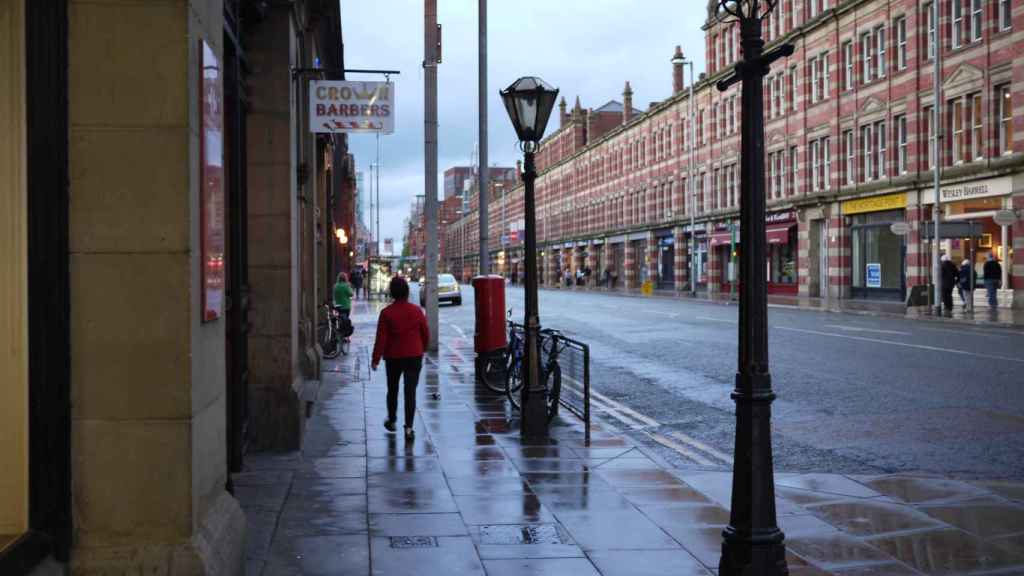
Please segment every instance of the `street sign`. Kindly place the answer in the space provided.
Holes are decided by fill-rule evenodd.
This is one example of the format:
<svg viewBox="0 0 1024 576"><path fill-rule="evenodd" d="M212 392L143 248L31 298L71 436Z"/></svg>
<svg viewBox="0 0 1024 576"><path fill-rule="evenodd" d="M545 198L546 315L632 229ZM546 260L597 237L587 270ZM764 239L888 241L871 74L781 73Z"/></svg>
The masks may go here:
<svg viewBox="0 0 1024 576"><path fill-rule="evenodd" d="M506 247L509 243L509 236L507 235L502 235L501 238L501 245Z"/></svg>
<svg viewBox="0 0 1024 576"><path fill-rule="evenodd" d="M1012 210L999 210L993 217L994 222L998 225L1003 226L1011 226L1017 221L1016 213Z"/></svg>
<svg viewBox="0 0 1024 576"><path fill-rule="evenodd" d="M907 234L910 230L910 225L905 222L894 222L890 227L891 232L896 235L902 236Z"/></svg>
<svg viewBox="0 0 1024 576"><path fill-rule="evenodd" d="M387 82L360 82L311 80L309 88L310 131L314 133L377 133L392 134L394 130L395 102L394 84Z"/></svg>

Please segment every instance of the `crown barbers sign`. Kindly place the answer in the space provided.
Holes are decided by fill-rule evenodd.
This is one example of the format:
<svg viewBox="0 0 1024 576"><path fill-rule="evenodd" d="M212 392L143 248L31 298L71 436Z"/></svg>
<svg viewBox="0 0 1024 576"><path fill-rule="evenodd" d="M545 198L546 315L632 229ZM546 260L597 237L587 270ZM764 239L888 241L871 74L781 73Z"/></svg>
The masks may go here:
<svg viewBox="0 0 1024 576"><path fill-rule="evenodd" d="M312 80L309 87L309 104L310 131L316 133L380 133L389 134L394 133L394 84L389 82L320 81Z"/></svg>

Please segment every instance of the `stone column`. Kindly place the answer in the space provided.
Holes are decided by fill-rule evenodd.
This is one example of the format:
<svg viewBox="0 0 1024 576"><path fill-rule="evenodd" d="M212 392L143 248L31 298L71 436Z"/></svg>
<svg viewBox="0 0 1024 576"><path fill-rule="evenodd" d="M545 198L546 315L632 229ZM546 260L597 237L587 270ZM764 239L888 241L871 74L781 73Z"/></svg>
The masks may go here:
<svg viewBox="0 0 1024 576"><path fill-rule="evenodd" d="M1003 286L1007 290L1013 290L1007 294L1012 294L1012 307L1016 309L1024 309L1024 194L1013 197L1012 202L1012 208L1016 211L1018 218L1011 228L1013 252L1013 257L1004 259L1003 265L1010 268L1009 286Z"/></svg>
<svg viewBox="0 0 1024 576"><path fill-rule="evenodd" d="M708 295L715 295L721 291L722 272L726 264L721 262L719 255L720 246L711 244L711 236L714 230L714 226L709 221L707 224L707 260L705 276Z"/></svg>
<svg viewBox="0 0 1024 576"><path fill-rule="evenodd" d="M797 264L798 286L798 295L801 297L806 297L810 295L811 280L810 278L811 264L810 257L811 253L810 238L810 230L811 220L807 218L807 214L797 211L797 229L798 247Z"/></svg>
<svg viewBox="0 0 1024 576"><path fill-rule="evenodd" d="M683 226L675 226L673 229L674 251L674 290L680 293L686 289L690 274L689 269L690 264L688 239Z"/></svg>
<svg viewBox="0 0 1024 576"><path fill-rule="evenodd" d="M70 569L72 574L244 574L245 518L236 500L227 493L225 317L203 322L200 243L201 39L222 56L223 6L219 1L109 3L71 0L69 13L69 55L70 269L73 502L75 531Z"/></svg>
<svg viewBox="0 0 1024 576"><path fill-rule="evenodd" d="M293 46L295 34L288 7L271 7L265 19L254 23L248 34L250 41L248 54L253 71L248 80L252 99L248 118L249 268L251 296L249 348L251 441L255 450L294 451L301 446L303 414L300 398L305 379L301 368L306 359L305 340L300 340L300 327L305 325L300 312L301 276L299 233L302 215L298 201L299 185L294 159L295 133L299 121L290 101L296 94L289 69L296 64Z"/></svg>
<svg viewBox="0 0 1024 576"><path fill-rule="evenodd" d="M584 266L591 271L590 277L586 279L587 283L586 287L589 288L596 285L597 278L599 277L599 274L596 270L597 264L597 251L601 248L590 240L586 247Z"/></svg>
<svg viewBox="0 0 1024 576"><path fill-rule="evenodd" d="M832 298L848 298L851 292L852 252L850 242L849 228L844 224L839 203L832 203L829 221L829 252L828 256L829 268L829 293Z"/></svg>

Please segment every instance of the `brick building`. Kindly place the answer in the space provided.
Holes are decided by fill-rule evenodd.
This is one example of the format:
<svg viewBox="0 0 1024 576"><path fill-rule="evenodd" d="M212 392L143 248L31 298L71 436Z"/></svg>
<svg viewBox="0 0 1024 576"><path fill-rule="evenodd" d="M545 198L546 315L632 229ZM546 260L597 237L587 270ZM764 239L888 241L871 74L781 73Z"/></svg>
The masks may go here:
<svg viewBox="0 0 1024 576"><path fill-rule="evenodd" d="M765 83L768 274L770 292L839 298L904 298L911 288L929 282L931 241L925 234L934 202L932 140L936 135L932 114L935 98L931 3L912 0L784 0L765 26L766 50L786 40L797 47L793 56L775 63ZM693 124L689 124L690 104L680 65L672 65L673 95L640 114L632 109L632 89L626 82L622 105L585 112L578 103L569 114L561 103L560 126L545 139L538 154L537 207L541 281L552 285L567 271L590 267L594 284L608 275L618 289L634 289L647 279L663 290L689 290L691 259L696 260L697 286L712 293L730 289L728 259L744 247L738 231L739 201L740 85L721 93L715 87L739 58L738 30L711 17L712 1L704 28L706 74L694 85ZM1013 253L1024 246L1021 221L1024 202L1021 145L1021 78L1024 67L1013 59L1024 41L1024 10L1008 0L941 0L938 26L942 70L940 150L944 223L941 248L958 262L965 257L981 262L992 252L1003 262L1004 277L1001 305L1024 304L1024 261ZM1018 220L1014 226L1000 227L992 221L996 210L1016 209ZM522 215L522 189L509 191L507 212ZM499 271L509 274L523 247L512 246ZM953 237L969 222L975 223L976 238ZM898 236L891 226L906 222L909 232ZM473 230L475 216L471 213L464 224ZM614 127L604 119L616 116Z"/></svg>

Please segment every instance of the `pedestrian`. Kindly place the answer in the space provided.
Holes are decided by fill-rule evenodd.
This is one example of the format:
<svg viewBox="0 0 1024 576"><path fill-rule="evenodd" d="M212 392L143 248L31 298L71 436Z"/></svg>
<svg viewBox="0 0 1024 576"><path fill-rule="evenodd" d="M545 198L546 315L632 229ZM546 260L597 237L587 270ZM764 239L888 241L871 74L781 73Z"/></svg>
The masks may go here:
<svg viewBox="0 0 1024 576"><path fill-rule="evenodd" d="M958 274L959 280L958 286L961 299L963 303L963 308L967 309L973 297L973 269L970 260L964 259L961 264Z"/></svg>
<svg viewBox="0 0 1024 576"><path fill-rule="evenodd" d="M992 252L990 252L984 265L983 270L983 279L987 294L989 304L992 309L996 309L998 306L997 290L1001 289L1002 271L1001 265Z"/></svg>
<svg viewBox="0 0 1024 576"><path fill-rule="evenodd" d="M379 316L376 338L372 355L372 369L376 370L382 358L385 362L387 385L387 403L388 417L383 426L390 432L394 432L397 414L399 383L403 380L404 392L404 432L407 440L414 438L413 426L416 407L416 390L423 360L423 355L429 343L430 333L426 318L419 306L409 303L409 285L403 278L396 276L390 281L389 290L393 303L382 310Z"/></svg>
<svg viewBox="0 0 1024 576"><path fill-rule="evenodd" d="M944 254L941 258L940 275L940 288L942 296L942 303L947 312L951 312L953 308L953 301L952 296L954 287L957 285L958 274L958 270L956 266L951 260L948 254Z"/></svg>
<svg viewBox="0 0 1024 576"><path fill-rule="evenodd" d="M613 289L617 287L617 283L619 278L619 274L617 268L613 268L612 271L612 287Z"/></svg>
<svg viewBox="0 0 1024 576"><path fill-rule="evenodd" d="M345 273L339 273L336 280L333 290L333 299L335 308L338 310L340 318L340 324L339 328L341 337L347 342L351 334L352 325L350 319L352 299L355 293L353 286L349 283L349 279Z"/></svg>
<svg viewBox="0 0 1024 576"><path fill-rule="evenodd" d="M611 283L611 272L609 268L605 268L604 274L603 285L606 287L610 287Z"/></svg>
<svg viewBox="0 0 1024 576"><path fill-rule="evenodd" d="M358 299L360 292L362 288L363 280L362 271L360 266L356 266L352 271L350 280L356 298Z"/></svg>

